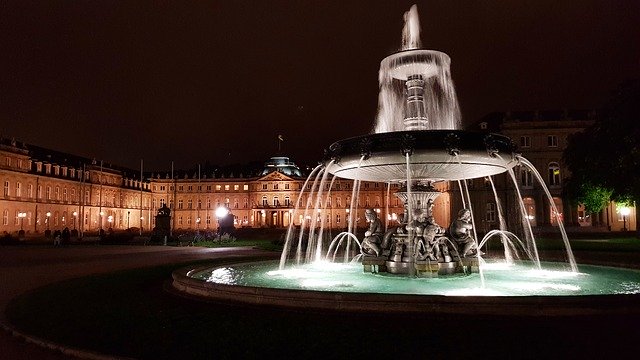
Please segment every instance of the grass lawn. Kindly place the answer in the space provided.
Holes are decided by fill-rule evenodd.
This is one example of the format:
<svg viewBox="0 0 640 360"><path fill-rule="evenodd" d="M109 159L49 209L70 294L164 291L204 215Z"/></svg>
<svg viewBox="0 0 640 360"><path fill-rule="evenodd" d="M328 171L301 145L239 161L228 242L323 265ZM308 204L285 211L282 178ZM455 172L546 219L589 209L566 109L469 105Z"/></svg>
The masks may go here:
<svg viewBox="0 0 640 360"><path fill-rule="evenodd" d="M272 251L282 251L282 245L277 245L270 241L258 239L259 240L249 239L239 239L232 242L224 242L202 241L195 243L195 246L212 248L235 247L255 247L263 250Z"/></svg>
<svg viewBox="0 0 640 360"><path fill-rule="evenodd" d="M71 346L116 355L144 359L204 359L271 358L280 357L296 359L317 358L361 358L434 357L475 358L489 356L516 358L535 358L534 354L554 357L585 355L596 358L634 350L634 340L639 334L635 325L640 319L587 317L583 318L529 318L495 317L491 318L410 316L393 314L383 315L293 311L197 301L176 296L163 291L163 287L173 270L186 264L180 264L125 271L70 280L42 287L14 299L7 308L7 317L16 328L33 335Z"/></svg>
<svg viewBox="0 0 640 360"><path fill-rule="evenodd" d="M570 244L573 251L596 251L619 252L640 252L640 239L632 236L627 237L601 238L595 238L591 239L587 238L572 238L569 235ZM536 238L536 243L539 250L564 250L564 244L561 238L546 238Z"/></svg>

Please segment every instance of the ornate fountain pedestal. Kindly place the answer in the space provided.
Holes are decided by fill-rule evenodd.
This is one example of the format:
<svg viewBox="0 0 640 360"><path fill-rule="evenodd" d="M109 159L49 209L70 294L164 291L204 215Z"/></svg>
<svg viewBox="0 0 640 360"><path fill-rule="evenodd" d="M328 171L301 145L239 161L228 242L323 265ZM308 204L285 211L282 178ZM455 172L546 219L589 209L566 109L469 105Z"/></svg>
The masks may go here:
<svg viewBox="0 0 640 360"><path fill-rule="evenodd" d="M384 272L388 272L388 267L387 269L386 263L388 258L385 256L365 256L362 261L363 266L365 272L376 273Z"/></svg>

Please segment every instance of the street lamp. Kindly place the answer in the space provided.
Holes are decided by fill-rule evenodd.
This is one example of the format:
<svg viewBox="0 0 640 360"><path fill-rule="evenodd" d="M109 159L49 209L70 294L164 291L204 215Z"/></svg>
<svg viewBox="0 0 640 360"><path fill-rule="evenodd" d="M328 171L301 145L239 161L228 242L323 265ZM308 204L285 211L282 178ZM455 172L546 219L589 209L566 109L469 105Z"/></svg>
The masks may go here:
<svg viewBox="0 0 640 360"><path fill-rule="evenodd" d="M78 213L79 212L75 211L73 213L73 222L74 230L76 230L76 225Z"/></svg>
<svg viewBox="0 0 640 360"><path fill-rule="evenodd" d="M623 227L622 231L627 231L626 224L626 218L630 213L631 209L628 207L624 206L620 208L619 211L623 218Z"/></svg>
<svg viewBox="0 0 640 360"><path fill-rule="evenodd" d="M99 229L102 230L102 219L104 215L104 213L105 212L101 211L99 213L100 216L99 221Z"/></svg>
<svg viewBox="0 0 640 360"><path fill-rule="evenodd" d="M47 230L49 230L49 226L50 220L51 212L47 212L46 215L47 219L46 217Z"/></svg>
<svg viewBox="0 0 640 360"><path fill-rule="evenodd" d="M112 228L113 217L114 216L110 215L108 217L109 228Z"/></svg>
<svg viewBox="0 0 640 360"><path fill-rule="evenodd" d="M20 220L21 229L19 230L23 231L23 225L24 219L26 216L27 215L26 212L19 212L18 215L18 217Z"/></svg>

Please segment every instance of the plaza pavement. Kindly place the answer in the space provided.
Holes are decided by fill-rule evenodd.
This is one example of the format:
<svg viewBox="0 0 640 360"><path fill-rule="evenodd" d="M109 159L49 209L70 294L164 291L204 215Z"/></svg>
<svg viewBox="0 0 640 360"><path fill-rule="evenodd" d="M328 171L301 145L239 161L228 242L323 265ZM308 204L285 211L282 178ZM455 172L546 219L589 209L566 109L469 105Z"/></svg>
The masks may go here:
<svg viewBox="0 0 640 360"><path fill-rule="evenodd" d="M62 346L53 350L44 348L44 346L57 344L41 343L37 345L32 342L36 339L27 337L27 342L22 336L14 336L11 332L11 326L7 321L5 313L6 307L11 299L25 292L47 284L68 279L120 270L205 259L256 256L274 257L274 253L245 247L241 248L221 248L215 249L194 247L144 246L115 246L81 245L61 248L50 246L0 246L0 323L4 329L0 333L0 358L8 360L55 360L76 358L78 356L85 358L101 358L101 354L85 352L81 349L69 349Z"/></svg>

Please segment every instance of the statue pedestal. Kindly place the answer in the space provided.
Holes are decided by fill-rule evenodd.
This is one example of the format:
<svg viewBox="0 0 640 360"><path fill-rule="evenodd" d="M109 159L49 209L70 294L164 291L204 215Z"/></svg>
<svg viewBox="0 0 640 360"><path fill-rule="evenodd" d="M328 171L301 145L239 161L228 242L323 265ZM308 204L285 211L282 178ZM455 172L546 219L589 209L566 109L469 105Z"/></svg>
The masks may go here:
<svg viewBox="0 0 640 360"><path fill-rule="evenodd" d="M478 273L479 271L479 262L477 256L472 256L474 257L466 257L461 259L462 264L466 273Z"/></svg>
<svg viewBox="0 0 640 360"><path fill-rule="evenodd" d="M373 256L364 256L362 260L363 267L365 272L377 273L380 272L387 272L386 262L388 257L382 256L377 257Z"/></svg>
<svg viewBox="0 0 640 360"><path fill-rule="evenodd" d="M437 277L443 275L449 275L457 273L462 273L463 269L459 262L447 262L425 261L417 261L415 265L416 271L416 275L419 277Z"/></svg>

